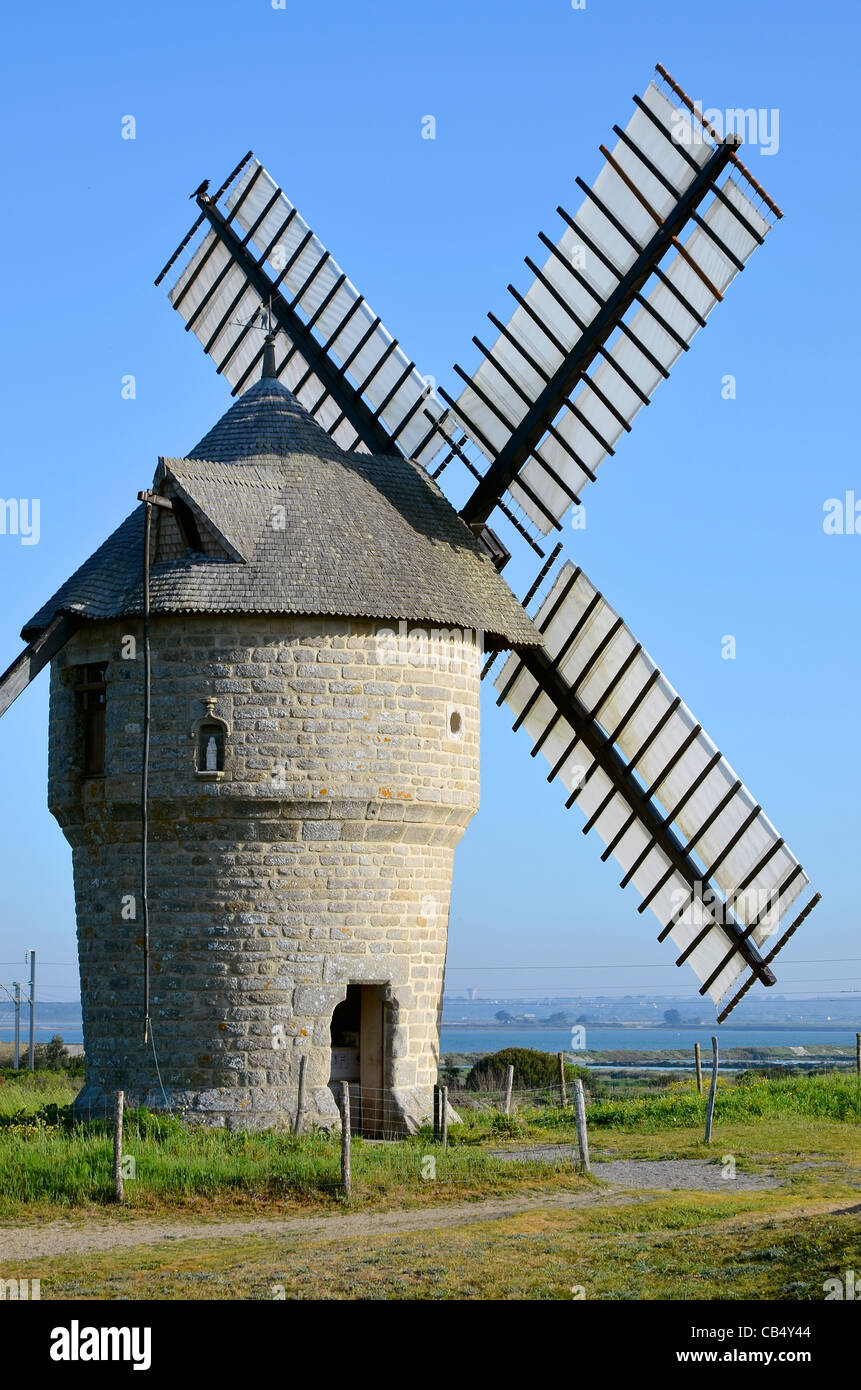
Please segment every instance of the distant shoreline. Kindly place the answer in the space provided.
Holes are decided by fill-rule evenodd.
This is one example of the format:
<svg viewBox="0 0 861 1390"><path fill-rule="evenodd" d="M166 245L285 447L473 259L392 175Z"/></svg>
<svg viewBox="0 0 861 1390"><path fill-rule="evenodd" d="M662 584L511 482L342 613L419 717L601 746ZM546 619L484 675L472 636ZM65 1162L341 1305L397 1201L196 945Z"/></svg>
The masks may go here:
<svg viewBox="0 0 861 1390"><path fill-rule="evenodd" d="M853 1022L837 1023L732 1023L725 1025L710 1023L697 1024L684 1022L674 1025L632 1022L592 1022L580 1025L565 1023L549 1023L541 1021L521 1021L505 1023L494 1020L444 1019L440 1025L445 1028L475 1031L500 1032L536 1031L558 1032L578 1025L589 1029L625 1030L642 1033L651 1032L673 1033L682 1029L710 1034L717 1029L719 1035L728 1031L749 1030L798 1033L808 1031L858 1031ZM80 1031L82 1025L80 1020L66 1019L47 1023L39 1021L36 1025L36 1032L52 1030L59 1032L64 1028ZM0 1032L13 1030L13 1020L0 1019ZM28 1031L28 1019L22 1015L21 1036L23 1041Z"/></svg>
<svg viewBox="0 0 861 1390"><path fill-rule="evenodd" d="M568 1027L580 1026L590 1029L623 1029L639 1032L676 1032L681 1029L711 1033L717 1028L720 1032L755 1029L765 1031L801 1032L806 1031L852 1031L853 1023L781 1023L738 1023L723 1025L712 1023L699 1024L683 1022L673 1025L668 1024L591 1022L584 1024L553 1023L530 1021L505 1023L497 1021L479 1020L453 1020L443 1018L441 1027L465 1029L472 1031L543 1031L558 1032Z"/></svg>

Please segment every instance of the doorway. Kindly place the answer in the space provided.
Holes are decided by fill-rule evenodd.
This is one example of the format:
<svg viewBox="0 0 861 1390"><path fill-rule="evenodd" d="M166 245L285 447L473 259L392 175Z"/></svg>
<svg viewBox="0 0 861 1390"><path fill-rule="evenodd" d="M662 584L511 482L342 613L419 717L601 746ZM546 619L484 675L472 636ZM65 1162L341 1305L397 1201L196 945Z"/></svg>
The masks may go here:
<svg viewBox="0 0 861 1390"><path fill-rule="evenodd" d="M348 984L346 997L334 1009L331 1025L331 1056L330 1085L335 1092L339 1088L331 1083L345 1082L349 1084L351 1109L351 1132L369 1138L380 1138L387 1131L388 1105L385 1085L386 1043L385 1031L387 986L375 984Z"/></svg>

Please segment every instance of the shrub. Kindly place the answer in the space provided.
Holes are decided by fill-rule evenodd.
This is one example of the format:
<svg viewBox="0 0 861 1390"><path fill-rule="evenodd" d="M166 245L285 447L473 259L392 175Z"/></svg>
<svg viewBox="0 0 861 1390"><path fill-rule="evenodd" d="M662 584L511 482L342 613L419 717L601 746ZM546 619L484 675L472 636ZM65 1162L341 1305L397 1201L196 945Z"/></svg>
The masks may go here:
<svg viewBox="0 0 861 1390"><path fill-rule="evenodd" d="M559 1079L558 1058L553 1054L525 1048L510 1047L480 1058L470 1070L466 1083L468 1090L503 1090L506 1083L507 1066L514 1065L514 1089L520 1089L556 1085ZM580 1077L588 1083L590 1076L587 1069L565 1063L566 1078L570 1080Z"/></svg>
<svg viewBox="0 0 861 1390"><path fill-rule="evenodd" d="M48 1070L59 1070L65 1066L68 1061L69 1055L61 1035L53 1035L48 1043L35 1049L35 1053L39 1054L38 1059L34 1056L34 1060L38 1066L43 1067Z"/></svg>
<svg viewBox="0 0 861 1390"><path fill-rule="evenodd" d="M493 1135L509 1138L517 1138L524 1137L528 1132L526 1125L515 1115L507 1115L497 1114L492 1117L490 1128Z"/></svg>

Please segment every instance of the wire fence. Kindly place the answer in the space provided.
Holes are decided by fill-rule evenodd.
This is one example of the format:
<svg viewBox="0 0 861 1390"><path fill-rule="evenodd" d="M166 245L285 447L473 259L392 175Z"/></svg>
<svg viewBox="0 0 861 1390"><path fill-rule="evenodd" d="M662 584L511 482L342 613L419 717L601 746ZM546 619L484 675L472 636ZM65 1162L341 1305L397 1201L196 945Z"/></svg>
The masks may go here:
<svg viewBox="0 0 861 1390"><path fill-rule="evenodd" d="M204 1198L241 1203L247 1199L307 1202L317 1200L444 1200L454 1194L482 1195L511 1190L523 1176L546 1175L551 1167L573 1174L583 1165L573 1104L563 1107L556 1087L471 1093L424 1086L419 1097L409 1092L332 1082L330 1087L333 1103L324 1127L317 1112L273 1118L232 1115L231 1123L168 1103L152 1110L126 1104L122 1091L70 1108L50 1101L32 1115L0 1115L0 1158L5 1196L25 1201L49 1199L70 1205L116 1201L148 1209ZM535 1122L549 1126L532 1134Z"/></svg>
<svg viewBox="0 0 861 1390"><path fill-rule="evenodd" d="M152 1109L126 1103L121 1091L86 1099L86 1090L69 1113L68 1098L40 1091L30 1114L3 1107L16 1083L0 1087L0 1167L4 1172L3 1189L20 1193L21 1200L116 1201L152 1207L173 1200L272 1198L280 1200L415 1198L418 1192L480 1195L511 1190L516 1183L554 1175L564 1182L590 1169L589 1133L639 1126L700 1132L706 1142L726 1124L766 1114L768 1079L751 1078L756 1104L751 1108L737 1079L717 1081L717 1055L702 1062L701 1090L693 1080L662 1093L607 1095L599 1078L574 1077L562 1066L556 1081L515 1088L513 1070L468 1085L449 1070L438 1085L400 1089L331 1081L328 1101L317 1092L297 1094L292 1113L235 1110L213 1113L177 1105L166 1092L152 1096ZM861 1074L845 1076L788 1078L784 1084L810 1093L809 1115L858 1121ZM828 1110L818 1092L831 1094Z"/></svg>
<svg viewBox="0 0 861 1390"><path fill-rule="evenodd" d="M345 1086L349 1096L349 1125L351 1137L393 1142L426 1135L441 1142L444 1129L453 1129L452 1142L463 1140L467 1131L477 1134L496 1123L499 1134L514 1133L527 1118L532 1122L553 1116L558 1124L560 1110L569 1115L573 1124L573 1082L530 1087L469 1089L455 1084L423 1087L421 1100L412 1099L412 1088L371 1087L354 1082L331 1081L328 1086L339 1114L325 1116L307 1107L300 1097L294 1112L267 1117L267 1111L255 1115L240 1111L213 1113L180 1103L165 1094L153 1098L153 1104L125 1110L129 1123L155 1124L166 1119L189 1135L221 1130L301 1135L315 1130L340 1129L344 1118L342 1098ZM95 1124L113 1121L117 1092L106 1091L93 1098L77 1097L73 1106L75 1124Z"/></svg>

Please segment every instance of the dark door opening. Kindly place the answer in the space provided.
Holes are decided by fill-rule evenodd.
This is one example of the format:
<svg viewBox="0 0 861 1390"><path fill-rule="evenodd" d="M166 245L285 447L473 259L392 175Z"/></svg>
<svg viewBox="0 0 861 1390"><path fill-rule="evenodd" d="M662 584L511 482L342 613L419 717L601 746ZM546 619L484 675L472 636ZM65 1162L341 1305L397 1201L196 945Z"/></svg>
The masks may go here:
<svg viewBox="0 0 861 1390"><path fill-rule="evenodd" d="M352 1132L367 1137L380 1137L385 1133L387 1109L384 1085L385 1063L385 986L349 984L345 999L335 1007L331 1024L331 1041L332 1055L330 1083L348 1082L350 1090Z"/></svg>

